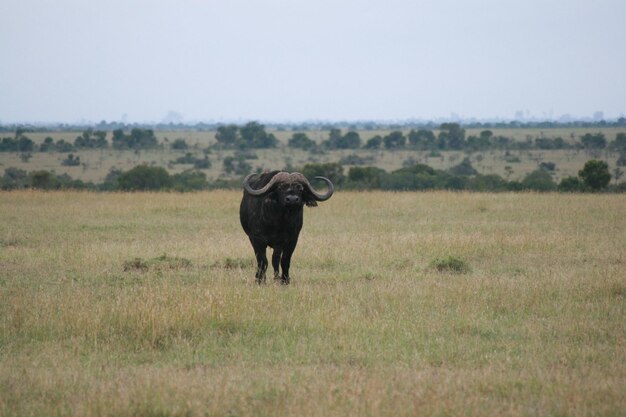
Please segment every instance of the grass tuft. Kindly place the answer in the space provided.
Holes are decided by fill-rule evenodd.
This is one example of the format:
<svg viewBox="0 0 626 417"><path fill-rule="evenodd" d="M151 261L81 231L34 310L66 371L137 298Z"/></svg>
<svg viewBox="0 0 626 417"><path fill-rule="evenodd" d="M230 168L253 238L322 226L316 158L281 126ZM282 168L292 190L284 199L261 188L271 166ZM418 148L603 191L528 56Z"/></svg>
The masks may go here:
<svg viewBox="0 0 626 417"><path fill-rule="evenodd" d="M227 257L222 262L218 261L213 264L213 268L230 269L245 269L253 267L254 263L252 259L246 258L233 258Z"/></svg>
<svg viewBox="0 0 626 417"><path fill-rule="evenodd" d="M435 268L438 272L450 272L460 274L469 273L471 270L468 263L462 259L451 255L450 256L435 259L431 264L431 267Z"/></svg>
<svg viewBox="0 0 626 417"><path fill-rule="evenodd" d="M187 269L192 266L192 262L189 259L177 257L170 257L165 254L148 260L144 260L138 257L124 262L123 267L124 271L140 271L144 272L150 270L158 270L156 271L169 270Z"/></svg>

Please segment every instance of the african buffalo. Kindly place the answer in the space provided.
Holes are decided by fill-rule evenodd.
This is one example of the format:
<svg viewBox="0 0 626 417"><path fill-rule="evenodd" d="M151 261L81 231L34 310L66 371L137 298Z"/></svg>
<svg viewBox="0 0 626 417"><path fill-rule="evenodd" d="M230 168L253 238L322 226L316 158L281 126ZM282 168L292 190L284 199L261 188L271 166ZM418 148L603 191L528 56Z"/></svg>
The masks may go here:
<svg viewBox="0 0 626 417"><path fill-rule="evenodd" d="M275 279L281 278L281 284L290 284L289 270L291 258L296 246L299 234L303 224L303 205L316 206L318 201L327 201L333 194L334 190L332 182L324 177L314 177L326 182L328 189L324 194L317 192L303 174L295 172L274 171L258 175L250 174L243 181L244 192L240 207L240 219L242 227L252 243L257 262L256 282L260 284L265 282L265 276L268 265L266 254L267 245L273 248L272 263ZM279 263L283 274L279 276Z"/></svg>

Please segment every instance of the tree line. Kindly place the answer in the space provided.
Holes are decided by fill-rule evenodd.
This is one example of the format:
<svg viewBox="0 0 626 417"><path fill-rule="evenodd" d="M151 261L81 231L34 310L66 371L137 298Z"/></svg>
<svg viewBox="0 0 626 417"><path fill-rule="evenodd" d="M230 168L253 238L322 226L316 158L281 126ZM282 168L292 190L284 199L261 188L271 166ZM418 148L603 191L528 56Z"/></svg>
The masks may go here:
<svg viewBox="0 0 626 417"><path fill-rule="evenodd" d="M501 135L496 135L490 130L483 130L477 135L466 135L465 129L456 123L445 123L440 125L437 134L434 130L424 129L412 129L405 135L401 130L395 130L385 135L377 135L364 142L357 131L349 131L344 134L337 128L331 129L327 139L318 144L302 132L294 133L288 142L288 146L309 151L316 150L350 149L391 150L407 149L434 152L446 150L458 150L471 152L495 149L520 150L537 149L545 150L554 149L609 149L626 152L626 133L622 132L618 133L615 140L609 143L605 135L601 132L584 134L575 142L569 142L560 137L548 138L542 137L520 141Z"/></svg>
<svg viewBox="0 0 626 417"><path fill-rule="evenodd" d="M23 153L39 151L42 152L61 152L65 153L85 149L105 149L109 147L109 143L106 137L108 132L89 128L75 138L74 142L68 142L63 139L57 139L56 141L51 137L47 136L39 146L31 139L26 136L26 132L22 130L16 130L14 137L3 137L0 141L0 152L18 152ZM160 146L156 137L152 129L145 129L135 128L127 133L120 129L117 129L112 132L112 137L111 148L119 150L129 150L152 149Z"/></svg>
<svg viewBox="0 0 626 417"><path fill-rule="evenodd" d="M415 163L391 172L372 166L352 166L345 174L344 167L339 163L317 163L307 164L297 170L301 172L308 178L324 176L330 179L338 189L351 190L376 190L409 191L440 190L499 192L506 191L533 191L588 192L608 191L613 192L626 192L626 183L609 186L611 176L607 163L599 160L590 160L580 170L577 176L565 177L557 184L547 168L542 167L528 174L520 181L509 181L496 174L481 175L474 170L468 158L448 170L438 170L424 164ZM103 182L98 184L73 179L67 174L57 175L53 172L42 170L29 172L16 168L7 168L0 180L0 188L5 190L31 188L48 190L63 189L82 189L102 191L189 191L222 188L241 188L241 179L208 181L206 176L202 171L190 170L171 175L165 168L146 165L139 165L127 171L111 170Z"/></svg>
<svg viewBox="0 0 626 417"><path fill-rule="evenodd" d="M465 129L459 123L443 123L436 129L412 129L406 134L399 130L394 130L385 135L379 135L363 140L358 132L352 129L344 134L340 128L330 128L327 139L318 144L304 132L294 132L288 142L287 146L313 152L322 152L327 150L346 149L394 150L407 149L436 152L447 150L458 150L473 152L494 149L520 150L537 149L545 150L556 149L609 149L626 153L626 133L619 132L611 143L602 132L586 133L574 141L568 141L560 137L549 138L541 137L518 141L502 135L497 135L490 129L483 130L477 135L467 135ZM0 152L72 152L84 149L104 149L109 147L106 131L87 128L72 142L48 137L39 145L26 136L26 132L21 129L16 130L14 137L3 137L0 141ZM275 148L279 146L279 141L273 133L268 133L265 126L257 122L249 122L242 126L231 124L217 127L215 135L216 142L215 147L222 149L236 149L241 150ZM162 146L158 141L152 129L134 128L127 132L119 128L112 131L111 148L119 150L135 150L152 149ZM183 139L178 139L170 145L172 149L185 149L186 145Z"/></svg>

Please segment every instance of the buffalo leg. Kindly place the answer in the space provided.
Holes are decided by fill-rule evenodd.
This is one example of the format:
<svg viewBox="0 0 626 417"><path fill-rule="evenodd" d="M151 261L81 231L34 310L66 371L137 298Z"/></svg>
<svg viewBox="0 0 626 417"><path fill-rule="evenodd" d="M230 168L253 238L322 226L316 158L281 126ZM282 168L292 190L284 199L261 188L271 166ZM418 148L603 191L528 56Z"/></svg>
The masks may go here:
<svg viewBox="0 0 626 417"><path fill-rule="evenodd" d="M259 242L253 241L251 239L254 250L257 262L257 271L255 275L257 284L265 283L266 277L266 272L268 265L268 260L266 254L266 248L267 246Z"/></svg>
<svg viewBox="0 0 626 417"><path fill-rule="evenodd" d="M281 259L282 252L282 248L278 247L275 247L273 251L272 260L272 266L274 270L274 279L280 279L279 266Z"/></svg>
<svg viewBox="0 0 626 417"><path fill-rule="evenodd" d="M282 255L281 263L282 273L281 280L281 284L288 285L290 282L289 271L291 258L297 243L297 239L296 241L290 242L285 246Z"/></svg>

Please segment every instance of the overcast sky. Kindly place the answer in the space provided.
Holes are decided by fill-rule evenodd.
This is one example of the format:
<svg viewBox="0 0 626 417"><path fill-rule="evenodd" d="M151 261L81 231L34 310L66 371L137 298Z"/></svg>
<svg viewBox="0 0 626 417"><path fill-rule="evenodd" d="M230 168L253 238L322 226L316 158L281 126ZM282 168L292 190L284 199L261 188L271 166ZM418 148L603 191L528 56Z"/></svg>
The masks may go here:
<svg viewBox="0 0 626 417"><path fill-rule="evenodd" d="M609 119L626 113L626 0L467 0L224 0L220 1L162 0L1 0L0 9L0 123L101 121L158 122L169 116L182 116L182 121L259 121L432 119L456 114L466 118L514 118L518 110L536 117L558 117L564 114L585 118L600 110Z"/></svg>

